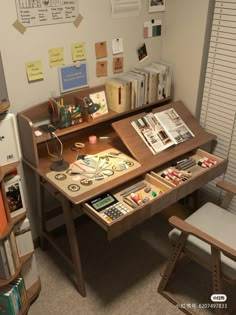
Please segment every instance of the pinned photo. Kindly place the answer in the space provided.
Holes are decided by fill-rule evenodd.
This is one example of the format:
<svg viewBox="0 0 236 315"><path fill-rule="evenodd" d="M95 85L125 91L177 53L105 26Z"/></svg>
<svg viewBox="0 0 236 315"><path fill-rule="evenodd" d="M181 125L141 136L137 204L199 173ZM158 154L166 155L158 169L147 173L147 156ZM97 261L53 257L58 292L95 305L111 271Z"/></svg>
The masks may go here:
<svg viewBox="0 0 236 315"><path fill-rule="evenodd" d="M145 42L142 46L137 49L138 59L139 57L139 62L142 62L148 58L147 49L146 50L146 45Z"/></svg>

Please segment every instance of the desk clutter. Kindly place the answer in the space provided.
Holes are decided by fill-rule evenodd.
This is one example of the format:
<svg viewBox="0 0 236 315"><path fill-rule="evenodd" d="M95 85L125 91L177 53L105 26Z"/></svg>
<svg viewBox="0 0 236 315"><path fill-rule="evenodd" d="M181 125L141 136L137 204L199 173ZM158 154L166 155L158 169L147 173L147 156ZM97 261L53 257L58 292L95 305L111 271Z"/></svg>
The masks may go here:
<svg viewBox="0 0 236 315"><path fill-rule="evenodd" d="M214 157L206 156L206 152L198 150L193 155L171 162L169 166L161 170L156 171L152 171L144 176L137 179L133 182L129 182L124 184L119 187L88 201L83 206L87 209L86 213L92 217L100 218L108 226L121 220L125 217L136 211L137 212L145 206L157 208L162 205L160 203L163 198L174 198L175 192L174 187L180 187L187 183L191 183L200 174L206 172L210 168L216 166L219 161Z"/></svg>
<svg viewBox="0 0 236 315"><path fill-rule="evenodd" d="M108 224L113 223L121 219L126 215L128 215L143 206L156 199L160 197L172 188L155 178L150 174L146 174L145 176L138 179L132 184L126 183L117 189L115 189L111 192L101 195L85 203L83 206L89 210L88 214L94 216L92 215L99 217Z"/></svg>
<svg viewBox="0 0 236 315"><path fill-rule="evenodd" d="M78 155L77 160L70 164L70 167L66 171L60 172L53 171L46 174L46 176L62 190L68 195L74 197L107 182L111 181L118 177L139 167L141 165L135 160L123 153L114 148L99 152L95 155Z"/></svg>

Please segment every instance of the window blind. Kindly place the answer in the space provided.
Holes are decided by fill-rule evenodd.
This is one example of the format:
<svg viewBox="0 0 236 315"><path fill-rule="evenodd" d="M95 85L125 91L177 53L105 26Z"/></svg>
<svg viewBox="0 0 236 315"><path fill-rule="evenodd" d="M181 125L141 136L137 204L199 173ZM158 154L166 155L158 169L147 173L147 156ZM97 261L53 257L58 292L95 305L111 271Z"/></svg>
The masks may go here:
<svg viewBox="0 0 236 315"><path fill-rule="evenodd" d="M215 4L207 63L204 86L201 105L200 120L201 125L208 131L217 135L217 144L213 153L229 161L227 172L219 178L216 179L205 186L204 190L216 197L221 197L221 192L215 186L216 182L221 178L236 185L236 0L216 0ZM229 210L236 213L236 198L234 198L230 206Z"/></svg>

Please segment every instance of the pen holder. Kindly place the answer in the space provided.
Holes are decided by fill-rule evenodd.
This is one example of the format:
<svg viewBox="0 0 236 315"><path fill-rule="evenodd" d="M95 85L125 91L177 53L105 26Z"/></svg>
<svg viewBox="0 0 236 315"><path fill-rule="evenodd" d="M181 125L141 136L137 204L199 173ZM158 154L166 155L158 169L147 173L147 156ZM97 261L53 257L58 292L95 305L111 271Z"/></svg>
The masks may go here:
<svg viewBox="0 0 236 315"><path fill-rule="evenodd" d="M82 113L81 107L78 106L73 104L74 105L65 105L60 107L60 117L59 128L65 128L67 127L81 123L84 121ZM61 124L61 127L60 126Z"/></svg>

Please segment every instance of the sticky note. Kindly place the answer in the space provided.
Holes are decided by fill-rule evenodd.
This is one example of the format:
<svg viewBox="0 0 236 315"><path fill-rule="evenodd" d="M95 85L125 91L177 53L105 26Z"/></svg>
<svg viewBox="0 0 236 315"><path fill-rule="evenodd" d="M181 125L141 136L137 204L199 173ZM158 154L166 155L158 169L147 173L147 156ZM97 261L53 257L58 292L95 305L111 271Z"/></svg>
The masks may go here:
<svg viewBox="0 0 236 315"><path fill-rule="evenodd" d="M72 58L73 62L80 60L85 60L86 58L85 47L85 43L83 42L79 42L81 43L73 43L72 46Z"/></svg>
<svg viewBox="0 0 236 315"><path fill-rule="evenodd" d="M36 60L38 61L33 61L25 63L27 76L29 82L41 80L45 79L44 78L43 73L43 69L41 60Z"/></svg>
<svg viewBox="0 0 236 315"><path fill-rule="evenodd" d="M64 48L53 48L49 50L49 54L50 66L53 67L61 65L64 65Z"/></svg>

